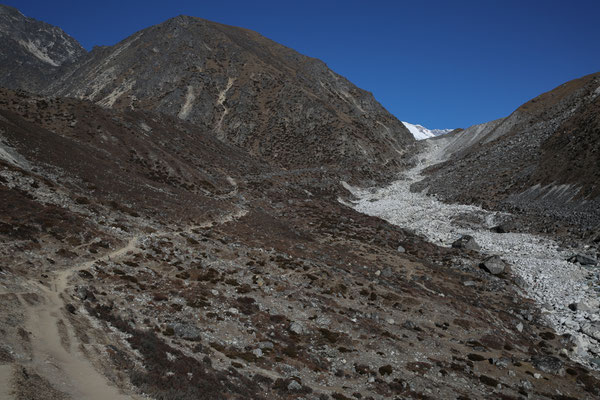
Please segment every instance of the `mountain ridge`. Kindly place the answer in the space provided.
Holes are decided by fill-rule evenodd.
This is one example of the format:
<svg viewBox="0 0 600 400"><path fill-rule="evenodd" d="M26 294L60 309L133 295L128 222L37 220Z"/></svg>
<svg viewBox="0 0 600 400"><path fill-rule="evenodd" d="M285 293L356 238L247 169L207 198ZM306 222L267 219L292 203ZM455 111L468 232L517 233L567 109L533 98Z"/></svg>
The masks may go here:
<svg viewBox="0 0 600 400"><path fill-rule="evenodd" d="M384 171L397 172L402 168L401 155L409 153L415 141L405 127L373 98L372 94L356 87L346 79L330 70L322 61L302 55L252 31L215 23L195 17L179 16L138 32L111 47L97 49L43 91L47 95L83 98L107 107L162 112L190 121L211 131L221 139L243 147L252 154L285 168L299 168L337 166L372 180Z"/></svg>
<svg viewBox="0 0 600 400"><path fill-rule="evenodd" d="M61 67L74 63L87 53L83 47L73 38L65 33L62 29L32 18L27 17L15 8L0 4L0 36L2 40L0 44L0 86L15 89L23 89L33 92L38 92L61 73Z"/></svg>

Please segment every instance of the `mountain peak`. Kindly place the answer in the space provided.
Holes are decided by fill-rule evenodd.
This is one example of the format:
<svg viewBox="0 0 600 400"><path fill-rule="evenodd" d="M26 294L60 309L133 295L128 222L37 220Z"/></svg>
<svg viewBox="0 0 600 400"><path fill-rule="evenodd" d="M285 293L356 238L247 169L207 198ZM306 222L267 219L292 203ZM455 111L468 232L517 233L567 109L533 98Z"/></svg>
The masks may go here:
<svg viewBox="0 0 600 400"><path fill-rule="evenodd" d="M455 129L428 129L421 125L416 124L412 124L407 122L401 121L406 127L413 135L416 140L422 140L442 135L452 132Z"/></svg>
<svg viewBox="0 0 600 400"><path fill-rule="evenodd" d="M68 74L52 83L44 92L50 95L82 98L110 108L152 111L174 116L202 127L224 141L235 144L276 165L291 169L300 168L329 167L346 170L350 174L379 175L384 164L389 172L399 167L398 154L404 154L414 141L405 127L373 98L372 94L359 88L327 67L325 63L297 52L250 30L221 24L194 17L181 15L138 32L114 46L94 51Z"/></svg>
<svg viewBox="0 0 600 400"><path fill-rule="evenodd" d="M0 86L11 88L17 88L37 92L50 81L56 73L58 68L64 65L72 64L86 54L85 49L75 40L58 27L25 16L18 9L0 4L0 65Z"/></svg>

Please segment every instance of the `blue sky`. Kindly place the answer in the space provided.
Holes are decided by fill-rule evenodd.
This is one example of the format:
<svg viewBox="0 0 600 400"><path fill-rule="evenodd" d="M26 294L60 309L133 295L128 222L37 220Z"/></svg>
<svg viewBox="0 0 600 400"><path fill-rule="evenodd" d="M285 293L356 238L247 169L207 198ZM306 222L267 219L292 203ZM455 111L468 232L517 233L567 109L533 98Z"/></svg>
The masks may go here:
<svg viewBox="0 0 600 400"><path fill-rule="evenodd" d="M533 1L491 0L469 1L326 1L233 1L132 1L51 1L5 0L4 3L18 8L26 15L59 26L89 49L95 45L112 45L138 30L180 14L190 15L251 29L304 54L322 59L334 70L373 94L386 108L400 119L434 128L465 127L505 116L526 101L567 81L600 70L600 0Z"/></svg>

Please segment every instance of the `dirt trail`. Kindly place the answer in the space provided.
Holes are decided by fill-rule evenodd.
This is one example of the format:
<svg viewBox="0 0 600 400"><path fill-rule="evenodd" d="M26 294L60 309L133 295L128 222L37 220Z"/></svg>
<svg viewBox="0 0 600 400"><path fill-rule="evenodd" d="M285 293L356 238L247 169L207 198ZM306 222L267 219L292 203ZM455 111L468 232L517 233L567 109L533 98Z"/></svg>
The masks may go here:
<svg viewBox="0 0 600 400"><path fill-rule="evenodd" d="M91 267L93 263L99 260L115 259L131 251L135 251L140 236L135 236L129 240L126 246L95 259L58 272L51 281L49 287L39 285L45 300L39 305L30 306L26 301L21 302L26 306L27 324L26 328L31 334L33 358L32 363L38 373L44 376L55 385L56 389L66 393L74 399L130 399L138 397L122 394L117 387L111 385L105 377L93 367L91 363L79 349L80 344L76 337L73 333L67 319L62 317L64 310L64 303L61 297L66 289L69 278L72 274ZM59 329L60 320L63 327L61 336Z"/></svg>
<svg viewBox="0 0 600 400"><path fill-rule="evenodd" d="M0 365L0 399L13 399L12 392L12 386L11 379L13 371L13 365L9 364Z"/></svg>
<svg viewBox="0 0 600 400"><path fill-rule="evenodd" d="M129 253L138 251L138 244L144 235L138 235L131 238L126 245L110 253L55 273L48 285L36 284L43 298L40 304L32 305L19 296L27 318L26 329L30 333L32 352L31 366L58 390L76 399L102 400L109 399L139 399L139 396L125 394L110 383L106 377L96 370L90 361L80 350L81 343L73 332L66 316L64 296L70 277L79 271L91 268L95 262L102 260L115 260ZM0 400L13 398L10 387L12 372L12 365L2 365L0 369ZM210 227L214 224L223 224L242 217L248 212L243 208L215 220L186 228L180 232L190 233L193 229ZM175 231L156 232L159 235L178 233Z"/></svg>

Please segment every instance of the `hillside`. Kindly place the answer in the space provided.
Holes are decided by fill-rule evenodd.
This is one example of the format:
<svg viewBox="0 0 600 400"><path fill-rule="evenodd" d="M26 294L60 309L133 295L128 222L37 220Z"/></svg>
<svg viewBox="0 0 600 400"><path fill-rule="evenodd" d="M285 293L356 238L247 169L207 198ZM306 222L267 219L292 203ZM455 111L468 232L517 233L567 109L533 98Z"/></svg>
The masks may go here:
<svg viewBox="0 0 600 400"><path fill-rule="evenodd" d="M427 178L413 187L417 190L425 188L449 202L482 204L486 207L533 215L531 221L538 231L558 232L594 238L599 234L600 218L599 154L600 132L598 125L598 104L600 92L600 74L593 74L566 83L525 103L506 118L475 127L435 140L444 150L446 162L432 167Z"/></svg>
<svg viewBox="0 0 600 400"><path fill-rule="evenodd" d="M44 91L47 95L72 97L90 100L102 106L120 110L131 109L164 113L195 124L223 140L240 146L252 154L273 164L290 169L305 168L335 168L345 180L357 177L377 179L386 174L399 171L402 167L401 156L410 153L414 140L404 125L383 108L371 95L329 69L322 61L302 55L249 30L224 25L192 17L180 16L139 32L112 47L97 48Z"/></svg>

